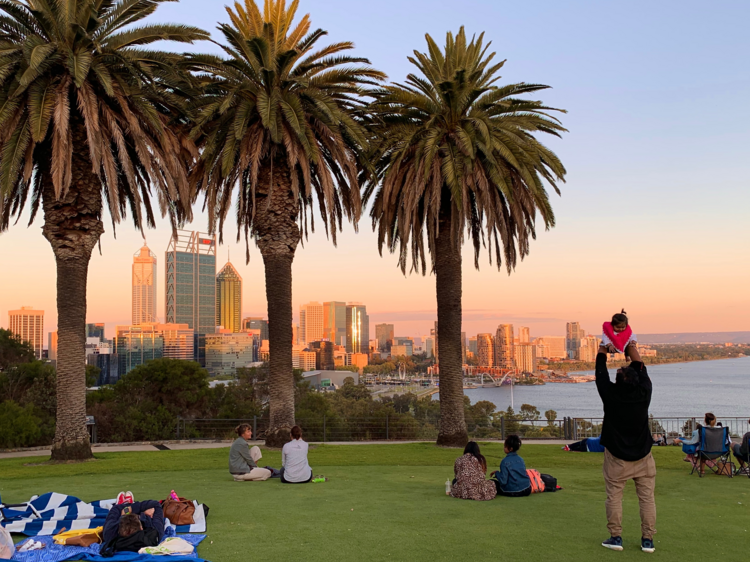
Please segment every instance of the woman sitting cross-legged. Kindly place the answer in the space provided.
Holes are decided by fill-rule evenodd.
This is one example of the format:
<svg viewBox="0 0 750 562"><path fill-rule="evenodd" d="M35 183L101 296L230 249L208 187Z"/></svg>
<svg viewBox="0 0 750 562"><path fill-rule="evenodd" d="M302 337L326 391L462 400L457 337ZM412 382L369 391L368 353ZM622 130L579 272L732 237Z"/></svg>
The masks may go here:
<svg viewBox="0 0 750 562"><path fill-rule="evenodd" d="M531 495L531 482L527 473L524 460L517 453L521 446L521 439L516 435L511 435L505 440L504 449L506 455L501 462L500 466L500 470L495 472L495 476L497 480L497 494L510 497L522 497Z"/></svg>
<svg viewBox="0 0 750 562"><path fill-rule="evenodd" d="M465 447L463 456L459 457L455 462L454 469L455 477L450 496L457 498L484 501L494 499L497 493L494 483L485 477L487 467L485 458L480 452L478 444L471 440Z"/></svg>
<svg viewBox="0 0 750 562"><path fill-rule="evenodd" d="M266 480L272 476L272 472L265 468L259 468L256 463L263 456L258 446L248 449L248 442L252 437L252 430L249 424L240 424L235 430L239 437L231 444L229 459L229 471L233 476L235 481L262 481Z"/></svg>
<svg viewBox="0 0 750 562"><path fill-rule="evenodd" d="M309 483L312 479L312 471L308 461L308 444L302 440L302 431L300 427L295 425L291 430L291 434L292 440L284 445L282 449L281 483Z"/></svg>

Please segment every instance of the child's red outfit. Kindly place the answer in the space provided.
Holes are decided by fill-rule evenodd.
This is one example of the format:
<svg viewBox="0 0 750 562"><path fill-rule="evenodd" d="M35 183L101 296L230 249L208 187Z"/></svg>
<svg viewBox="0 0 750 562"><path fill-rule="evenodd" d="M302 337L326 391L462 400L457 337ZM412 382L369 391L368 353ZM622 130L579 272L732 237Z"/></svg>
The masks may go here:
<svg viewBox="0 0 750 562"><path fill-rule="evenodd" d="M637 339L629 325L626 329L618 333L614 329L611 322L606 322L603 324L602 345L606 346L610 344L613 345L618 352L623 353L630 343L637 343Z"/></svg>

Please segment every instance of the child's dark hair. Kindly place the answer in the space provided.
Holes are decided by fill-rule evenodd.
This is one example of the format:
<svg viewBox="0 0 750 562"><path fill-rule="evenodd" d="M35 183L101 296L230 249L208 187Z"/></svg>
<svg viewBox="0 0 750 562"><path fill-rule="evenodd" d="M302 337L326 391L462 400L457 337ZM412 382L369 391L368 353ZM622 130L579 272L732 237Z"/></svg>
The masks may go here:
<svg viewBox="0 0 750 562"><path fill-rule="evenodd" d="M626 328L628 325L628 318L624 309L622 309L620 313L613 314L611 323L613 327L622 328Z"/></svg>
<svg viewBox="0 0 750 562"><path fill-rule="evenodd" d="M512 452L517 452L520 448L522 444L521 439L516 435L514 434L507 437L504 443L505 448Z"/></svg>

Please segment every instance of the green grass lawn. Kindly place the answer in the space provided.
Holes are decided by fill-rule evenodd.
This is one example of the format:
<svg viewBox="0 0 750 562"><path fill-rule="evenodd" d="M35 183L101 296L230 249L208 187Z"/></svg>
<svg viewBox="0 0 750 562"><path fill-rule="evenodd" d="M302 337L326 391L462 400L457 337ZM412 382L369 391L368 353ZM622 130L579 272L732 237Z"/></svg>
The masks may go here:
<svg viewBox="0 0 750 562"><path fill-rule="evenodd" d="M627 486L624 507L624 552L608 552L598 544L607 536L600 454L565 453L556 445L525 445L520 451L528 466L556 476L565 491L522 498L498 498L490 502L463 501L444 496L444 486L458 451L438 448L430 444L311 446L310 460L315 472L330 477L326 484L282 485L275 479L260 483L234 482L227 471L228 449L97 454L97 460L83 464L29 466L40 458L0 460L0 494L6 503L25 501L32 495L53 491L75 495L87 501L114 497L120 490L132 490L137 499L163 499L173 487L181 495L209 504L208 537L199 548L199 554L210 561L283 560L325 561L336 560L516 560L520 561L630 559L654 558L684 562L712 557L746 558L750 541L750 478L690 477L679 448L654 449L658 469L656 554L641 553L638 507L632 482ZM503 447L494 443L481 446L491 466L499 465ZM261 464L280 466L280 452L266 450Z"/></svg>

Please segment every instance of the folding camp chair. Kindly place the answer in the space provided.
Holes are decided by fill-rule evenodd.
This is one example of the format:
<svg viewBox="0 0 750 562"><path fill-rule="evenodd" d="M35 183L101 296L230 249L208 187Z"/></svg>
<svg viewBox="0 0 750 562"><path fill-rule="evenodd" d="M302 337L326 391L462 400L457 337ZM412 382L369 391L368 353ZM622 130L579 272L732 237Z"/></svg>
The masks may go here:
<svg viewBox="0 0 750 562"><path fill-rule="evenodd" d="M713 472L719 474L726 470L728 464L728 476L731 478L734 474L734 465L731 461L730 455L729 436L729 430L725 427L707 427L699 426L699 441L695 456L695 461L691 474L698 472L699 476L703 476L700 470L701 462ZM704 461L713 461L709 464Z"/></svg>
<svg viewBox="0 0 750 562"><path fill-rule="evenodd" d="M747 475L750 479L750 432L744 435L742 441L740 445L740 456L734 455L738 460L742 460L744 463L744 467L741 466L737 468L735 475Z"/></svg>

